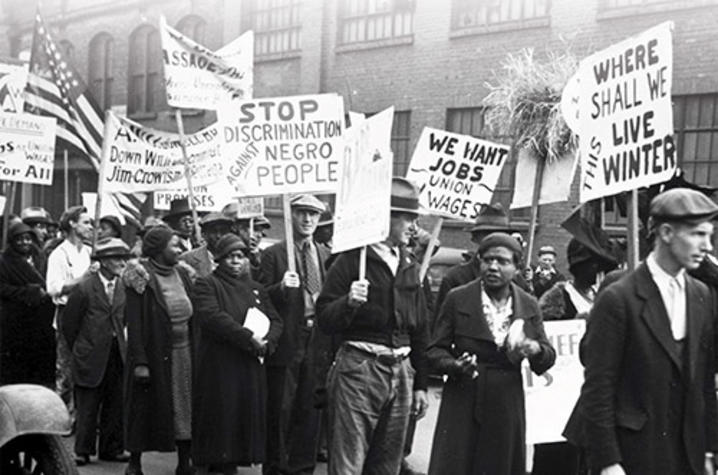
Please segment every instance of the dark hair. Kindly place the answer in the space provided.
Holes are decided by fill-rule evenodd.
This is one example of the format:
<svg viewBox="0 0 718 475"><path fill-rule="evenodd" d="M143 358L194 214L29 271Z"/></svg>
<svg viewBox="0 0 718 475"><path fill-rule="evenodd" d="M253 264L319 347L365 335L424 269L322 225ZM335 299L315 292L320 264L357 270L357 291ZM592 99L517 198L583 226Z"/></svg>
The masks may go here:
<svg viewBox="0 0 718 475"><path fill-rule="evenodd" d="M87 209L83 206L74 206L67 209L62 215L60 219L60 230L66 232L70 232L71 228L70 222L77 222L82 214L87 213Z"/></svg>

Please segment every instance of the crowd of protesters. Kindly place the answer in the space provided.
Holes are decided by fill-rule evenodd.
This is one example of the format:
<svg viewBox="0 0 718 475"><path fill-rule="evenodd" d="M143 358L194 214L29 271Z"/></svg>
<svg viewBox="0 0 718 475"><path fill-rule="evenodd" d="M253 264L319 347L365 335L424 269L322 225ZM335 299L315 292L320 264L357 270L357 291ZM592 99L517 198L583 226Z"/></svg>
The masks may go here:
<svg viewBox="0 0 718 475"><path fill-rule="evenodd" d="M75 205L64 212L57 223L43 208L29 207L8 223L7 242L0 261L0 384L31 383L51 387L63 398L74 421L76 462L85 466L98 454L100 460L127 463L125 474L142 474L142 452L177 451L177 475L200 473L235 474L238 466L262 464L264 474L311 474L325 450L329 475L417 473L404 460L411 449L415 422L427 413L429 374L443 376L444 385L429 466L429 474L524 475L526 466L524 398L521 364L524 358L537 375L549 370L557 358L542 324L546 320L589 319L588 329L580 350L587 378L565 432L568 442L536 445L533 474L712 474L712 453L717 449L714 340L716 261L707 258L717 206L701 193L683 188L662 193L651 202L649 227L654 249L635 272L617 271L622 259L604 232L582 220L566 250L571 280L556 269L557 250L550 245L538 249L538 267L527 266L522 236L513 231L501 206L486 205L469 232L478 249L446 273L435 297L419 271L430 235L416 226L420 210L417 188L403 178L392 179L390 232L385 242L332 256L332 219L327 204L308 193L291 198L292 241L261 246L270 222L265 218L241 219L236 203L199 217L200 240L186 200L175 200L163 219L149 217L128 246L119 219L106 215L99 220L97 242L93 247L94 222L86 209ZM246 324L259 315L268 325L260 336Z"/></svg>

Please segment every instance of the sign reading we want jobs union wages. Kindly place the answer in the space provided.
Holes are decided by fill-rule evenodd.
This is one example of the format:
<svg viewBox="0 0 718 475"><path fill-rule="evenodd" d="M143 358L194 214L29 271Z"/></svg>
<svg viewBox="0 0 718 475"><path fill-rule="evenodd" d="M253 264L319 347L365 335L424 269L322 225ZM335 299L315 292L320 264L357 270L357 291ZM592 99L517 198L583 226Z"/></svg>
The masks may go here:
<svg viewBox="0 0 718 475"><path fill-rule="evenodd" d="M580 198L582 202L666 181L672 177L677 165L676 148L673 139L673 123L671 94L672 78L672 22L666 22L586 58L579 67L580 94L578 103L581 168Z"/></svg>
<svg viewBox="0 0 718 475"><path fill-rule="evenodd" d="M228 179L235 191L235 196L261 195L314 192L335 192L342 173L341 160L343 149L344 110L342 98L335 94L323 94L260 99L236 103L218 110L218 122L222 139L222 156Z"/></svg>

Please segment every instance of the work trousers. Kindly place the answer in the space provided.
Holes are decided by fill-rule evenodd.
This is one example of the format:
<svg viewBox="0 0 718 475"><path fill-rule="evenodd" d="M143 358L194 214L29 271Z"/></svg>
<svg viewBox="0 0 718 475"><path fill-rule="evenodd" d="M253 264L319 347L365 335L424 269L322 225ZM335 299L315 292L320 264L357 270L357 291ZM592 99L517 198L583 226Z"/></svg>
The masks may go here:
<svg viewBox="0 0 718 475"><path fill-rule="evenodd" d="M283 474L311 474L315 469L321 423L321 411L314 406L314 392L317 385L316 352L315 335L318 330L315 326L304 326L299 329L296 352L289 366L285 367L267 367L268 403L267 407L268 415L267 461L264 468L264 475Z"/></svg>
<svg viewBox="0 0 718 475"><path fill-rule="evenodd" d="M97 434L99 428L99 451L100 457L110 457L120 454L124 451L122 418L123 414L123 365L116 338L112 344L104 376L98 387L91 388L75 385L76 425L75 453L79 455L95 455Z"/></svg>
<svg viewBox="0 0 718 475"><path fill-rule="evenodd" d="M328 475L398 475L404 454L404 445L412 407L414 372L408 357L391 365L361 351L345 345L338 352L328 376L328 432L329 456Z"/></svg>
<svg viewBox="0 0 718 475"><path fill-rule="evenodd" d="M56 307L56 315L55 320L57 327L57 341L56 350L57 348L55 391L61 398L66 405L73 421L75 417L75 407L73 393L72 356L72 351L65 338L62 331L62 322L65 308L64 304Z"/></svg>

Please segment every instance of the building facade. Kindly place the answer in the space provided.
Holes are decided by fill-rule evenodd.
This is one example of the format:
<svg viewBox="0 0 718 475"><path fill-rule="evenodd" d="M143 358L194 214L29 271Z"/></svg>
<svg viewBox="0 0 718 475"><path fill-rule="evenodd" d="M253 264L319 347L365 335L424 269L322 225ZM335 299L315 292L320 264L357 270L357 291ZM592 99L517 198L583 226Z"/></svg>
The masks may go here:
<svg viewBox="0 0 718 475"><path fill-rule="evenodd" d="M578 59L666 20L674 21L674 119L680 164L689 180L702 185L718 186L718 72L713 63L718 57L718 0L166 0L115 2L96 0L44 0L42 13L101 105L125 110L130 118L159 129L176 130L175 123L164 99L158 28L159 17L164 14L169 24L215 50L251 28L255 33L255 97L264 97L331 92L342 94L347 110L371 114L393 105L396 111L392 135L396 174L404 174L422 128L428 126L494 139L484 127L484 98L489 91L487 84L499 81L506 56L531 47L539 59L551 53L571 52ZM8 40L0 42L0 55L16 57L30 49L35 4L15 0L0 0L0 34ZM569 202L540 207L537 245L552 244L559 250L559 263L565 264L564 251L569 235L558 226L577 203L575 195ZM56 214L60 211L63 191L62 149L58 147L57 171L53 187L23 186L16 205L43 204ZM77 202L81 191L95 191L97 177L81 156L68 156L70 201ZM448 223L440 236L445 246L472 248L462 223ZM495 198L508 209L514 182L515 153L503 172ZM195 130L215 120L212 112L190 111L186 113L187 130ZM606 226L617 231L623 222L608 200L604 216ZM528 230L528 210L514 210L510 217L518 230ZM268 208L278 208L278 199L268 199ZM281 233L280 219L272 231Z"/></svg>

